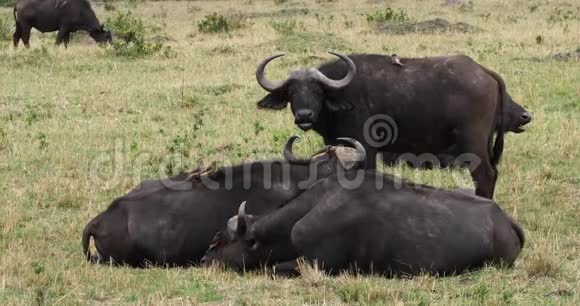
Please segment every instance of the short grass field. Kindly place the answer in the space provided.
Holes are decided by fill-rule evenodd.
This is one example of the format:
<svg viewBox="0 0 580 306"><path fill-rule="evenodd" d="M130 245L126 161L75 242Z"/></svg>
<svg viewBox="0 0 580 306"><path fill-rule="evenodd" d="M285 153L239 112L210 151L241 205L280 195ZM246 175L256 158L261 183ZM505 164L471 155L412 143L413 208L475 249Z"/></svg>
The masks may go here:
<svg viewBox="0 0 580 306"><path fill-rule="evenodd" d="M208 1L116 2L92 3L102 22L128 11L146 24L146 40L162 44L160 51L144 56L127 56L111 47L101 48L84 35L75 35L68 49L53 47L55 34L32 33L31 49L11 49L12 8L0 8L6 34L0 48L0 305L26 304L84 305L91 304L215 304L290 305L309 304L438 305L505 304L536 305L580 305L580 60L554 60L557 53L568 53L580 48L580 2L573 0L390 1L370 0L248 0ZM255 103L266 94L255 82L255 68L263 57L283 51L289 54L268 67L268 78L282 78L293 68L315 66L333 57L326 52L398 54L403 57L465 54L502 75L513 98L533 113L534 119L526 133L507 135L495 200L525 228L527 242L513 269L488 268L460 276L439 278L428 276L393 279L347 275L332 278L305 265L301 279L273 279L264 273L241 275L216 268L166 269L162 268L136 269L86 264L81 249L81 232L87 222L142 179L164 176L202 164L228 164L267 158L280 158L284 139L295 133L306 138L297 144L296 153L306 157L324 145L315 132L303 133L295 126L289 109L280 112L258 110ZM382 169L424 183L443 187L472 186L468 172L459 170L417 171L399 167ZM378 31L376 24L385 21L391 26L434 19L468 23L481 31L443 31L432 33Z"/></svg>

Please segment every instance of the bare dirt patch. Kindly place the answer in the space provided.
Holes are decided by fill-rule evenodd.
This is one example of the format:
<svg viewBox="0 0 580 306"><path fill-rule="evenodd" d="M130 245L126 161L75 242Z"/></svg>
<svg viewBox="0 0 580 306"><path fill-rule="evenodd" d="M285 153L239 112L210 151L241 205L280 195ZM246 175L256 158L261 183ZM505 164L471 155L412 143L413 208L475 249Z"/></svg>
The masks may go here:
<svg viewBox="0 0 580 306"><path fill-rule="evenodd" d="M417 22L413 22L397 24L386 23L377 26L377 31L390 34L397 34L402 35L410 33L431 34L446 32L473 33L483 32L483 30L479 28L463 22L460 22L453 24L444 19L438 18L436 19Z"/></svg>
<svg viewBox="0 0 580 306"><path fill-rule="evenodd" d="M564 61L571 61L576 60L576 61L580 60L580 48L579 48L575 50L576 51L565 53L567 52L563 52L555 54L553 57L555 60Z"/></svg>
<svg viewBox="0 0 580 306"><path fill-rule="evenodd" d="M298 17L308 15L311 11L307 8L287 8L276 11L247 13L246 16L249 18L263 18L284 17Z"/></svg>

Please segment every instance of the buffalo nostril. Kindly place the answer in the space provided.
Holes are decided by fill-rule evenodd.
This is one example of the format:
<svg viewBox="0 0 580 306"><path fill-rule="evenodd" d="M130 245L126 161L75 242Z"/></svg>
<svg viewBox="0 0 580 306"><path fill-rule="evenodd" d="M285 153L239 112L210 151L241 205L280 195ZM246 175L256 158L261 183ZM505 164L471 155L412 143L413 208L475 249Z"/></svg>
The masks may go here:
<svg viewBox="0 0 580 306"><path fill-rule="evenodd" d="M525 121L531 121L532 117L530 113L526 112L525 112L521 115L521 119Z"/></svg>
<svg viewBox="0 0 580 306"><path fill-rule="evenodd" d="M311 110L298 110L296 114L297 119L305 119L309 120L312 119L313 113Z"/></svg>

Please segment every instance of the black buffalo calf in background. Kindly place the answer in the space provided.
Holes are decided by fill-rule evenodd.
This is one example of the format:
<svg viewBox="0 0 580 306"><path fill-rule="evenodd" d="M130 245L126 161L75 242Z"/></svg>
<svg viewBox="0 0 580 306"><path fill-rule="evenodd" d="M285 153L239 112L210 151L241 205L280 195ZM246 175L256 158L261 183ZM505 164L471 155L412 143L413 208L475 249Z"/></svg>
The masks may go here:
<svg viewBox="0 0 580 306"><path fill-rule="evenodd" d="M333 53L341 59L325 63L318 68L299 69L292 72L286 80L274 82L265 78L264 71L267 64L283 54L269 57L259 64L256 73L257 81L269 94L258 102L258 107L279 110L290 104L297 125L304 130L312 129L322 136L327 145L334 145L336 137L351 137L361 142L365 146L369 168L374 168L378 152L393 155L388 157L395 161L399 155L406 154L417 156L427 153L436 156L447 153L455 158L467 152L477 157L477 165L469 169L477 188L477 195L492 199L498 174L497 166L503 152L505 124L504 107L510 100L503 79L496 73L482 66L467 56L430 57L426 58L401 58L376 54L355 54L347 56ZM517 131L521 124L513 128Z"/></svg>
<svg viewBox="0 0 580 306"><path fill-rule="evenodd" d="M524 235L521 228L491 200L461 191L450 191L403 183L398 187L393 178L373 170L361 171L357 175L364 178L359 188L344 188L344 178L350 178L354 183L356 175L340 177L336 174L320 180L311 188L283 207L262 216L245 213L245 204L241 205L238 214L229 220L227 232L217 234L202 261L204 265L221 264L239 271L247 271L273 266L276 274L297 275L297 259L301 257L332 274L350 271L381 274L387 276L414 275L425 273L443 276L455 274L482 267L487 264L509 266L513 264L524 244ZM377 178L384 182L384 188L376 188Z"/></svg>
<svg viewBox="0 0 580 306"><path fill-rule="evenodd" d="M406 162L407 165L413 168L434 169L435 168L460 167L461 165L453 154L457 149L455 145L447 149L448 153L438 154L436 159L417 159L405 160L403 156L393 153L383 153L382 155L384 163L388 165L394 165L401 162ZM524 132L527 124L529 124L532 120L532 115L522 106L513 100L513 98L508 94L508 99L502 114L497 114L498 118L503 115L503 122L496 121L496 130L502 129L506 132L510 132L518 134Z"/></svg>
<svg viewBox="0 0 580 306"><path fill-rule="evenodd" d="M56 44L59 45L64 42L66 48L68 46L70 38L70 33L80 30L88 32L91 37L98 43L107 43L112 41L112 37L111 33L105 26L100 23L93 10L88 0L19 0L15 5L13 12L16 28L13 38L14 47L16 48L21 38L26 48L29 48L29 43L31 28L34 28L43 33L58 31L56 40Z"/></svg>
<svg viewBox="0 0 580 306"><path fill-rule="evenodd" d="M306 190L318 179L329 175L344 167L365 168L356 158L366 155L361 145L355 141L342 139L357 149L342 147L327 147L308 160L297 160L292 153L292 144L298 138L294 136L288 140L284 152L286 161L266 161L250 163L208 171L197 171L189 175L185 174L164 180L147 180L125 195L114 200L110 206L87 224L82 235L82 247L87 259L98 262L110 262L142 268L148 264L166 266L185 266L198 263L204 254L215 233L224 227L227 220L236 213L239 206L239 199L245 199L251 203L248 207L249 212L255 214L263 214L282 206ZM91 237L93 237L98 254L91 256L89 246Z"/></svg>
<svg viewBox="0 0 580 306"><path fill-rule="evenodd" d="M532 115L524 107L519 104L508 94L509 100L507 104L508 105L504 105L503 118L503 127L502 127L505 132L512 132L517 134L521 133L525 131L525 126L532 121Z"/></svg>

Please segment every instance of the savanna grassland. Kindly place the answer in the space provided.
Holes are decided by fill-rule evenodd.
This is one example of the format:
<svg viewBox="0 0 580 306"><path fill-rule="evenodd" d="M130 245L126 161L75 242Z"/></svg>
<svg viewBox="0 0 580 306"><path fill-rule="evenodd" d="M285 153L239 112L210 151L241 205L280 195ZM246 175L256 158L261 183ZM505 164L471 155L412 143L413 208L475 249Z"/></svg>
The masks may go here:
<svg viewBox="0 0 580 306"><path fill-rule="evenodd" d="M12 8L0 8L0 28L9 35L0 35L0 249L0 305L25 304L311 304L492 304L580 304L580 60L558 61L552 56L580 49L580 2L572 0L512 1L483 0L443 6L444 1L268 0L241 1L113 2L92 4L101 20L114 19L120 11L144 21L145 49L125 52L122 46L100 48L84 35L75 35L68 49L53 47L55 34L32 33L31 49L11 49ZM283 78L291 68L314 66L332 58L326 51L396 54L406 57L465 54L502 74L513 98L533 113L534 120L525 134L508 134L495 198L526 230L527 242L513 270L491 268L455 277L439 278L424 276L407 279L353 276L328 277L305 266L303 278L274 280L263 274L242 275L217 269L134 269L86 264L79 244L83 225L143 178L160 177L216 161L222 164L281 156L282 144L291 133L306 136L297 146L297 153L306 156L323 146L319 136L297 130L289 111L271 112L258 110L255 103L266 93L255 83L255 67L263 57L282 51L290 53L268 67L269 78ZM466 23L482 31L393 34L375 29L384 21L390 25L436 18ZM467 172L458 170L416 171L400 167L383 169L418 181L444 187L471 186Z"/></svg>

